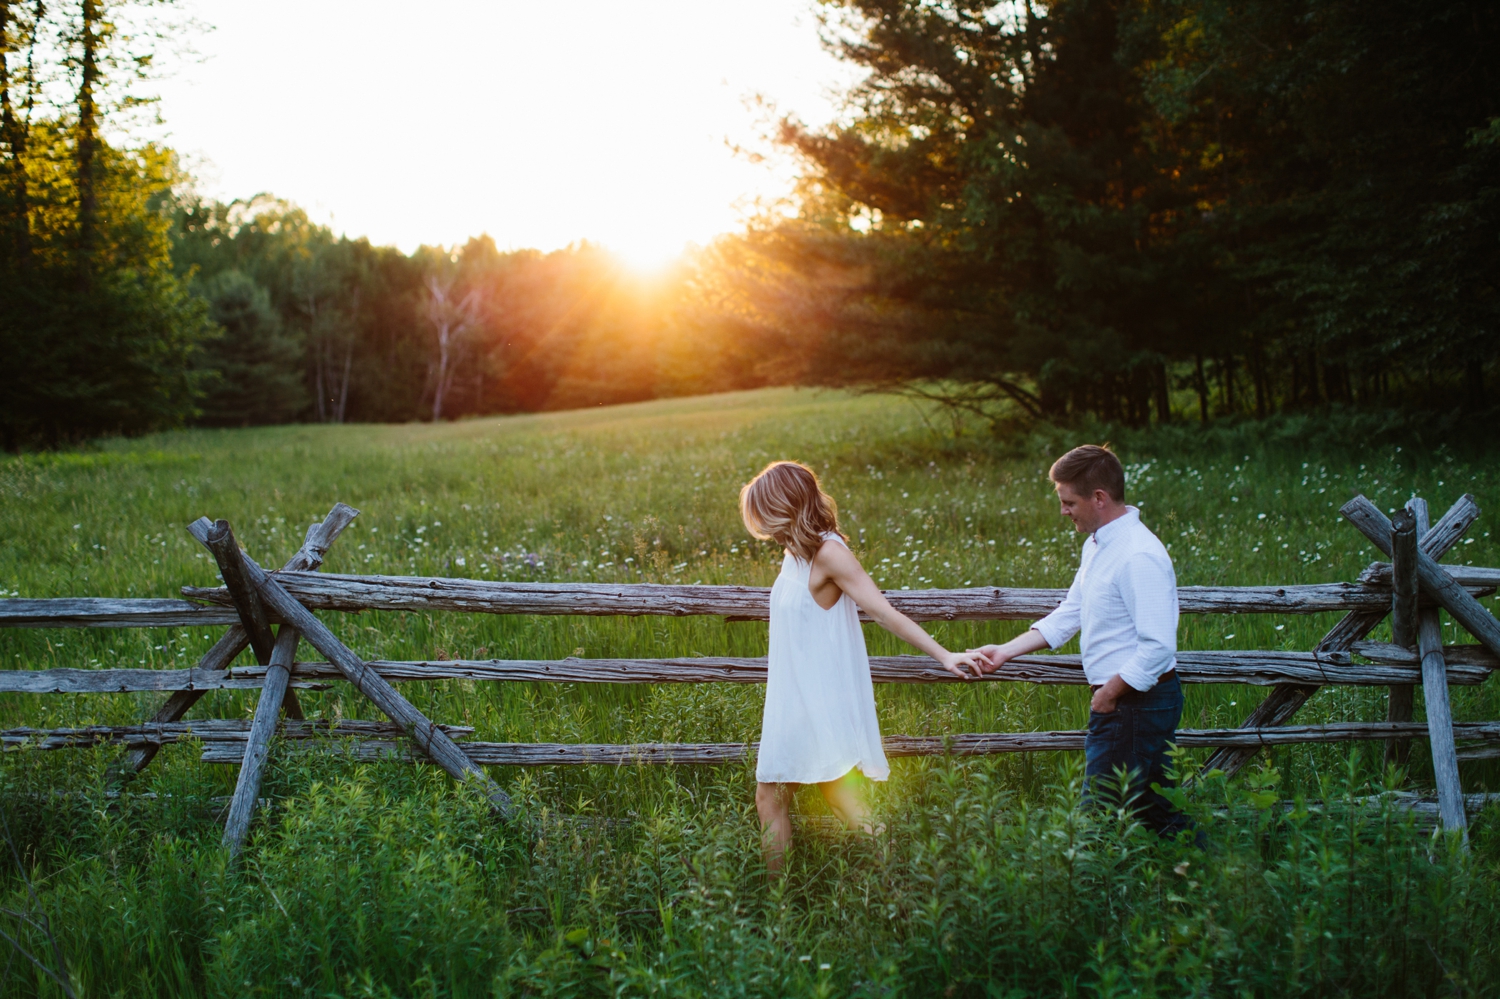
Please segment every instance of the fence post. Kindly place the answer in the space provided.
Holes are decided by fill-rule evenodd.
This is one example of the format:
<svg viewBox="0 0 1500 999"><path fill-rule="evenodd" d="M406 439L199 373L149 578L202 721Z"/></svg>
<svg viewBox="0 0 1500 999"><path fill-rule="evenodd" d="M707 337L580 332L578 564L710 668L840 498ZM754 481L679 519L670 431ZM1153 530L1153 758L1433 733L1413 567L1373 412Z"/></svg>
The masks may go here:
<svg viewBox="0 0 1500 999"><path fill-rule="evenodd" d="M337 502L321 523L308 529L303 545L284 566L284 570L316 570L321 566L329 549L340 534L360 512L342 502ZM243 627L237 624L230 627L199 663L200 669L225 670L250 643ZM149 721L155 723L169 723L179 721L203 695L202 691L188 690L173 693ZM155 744L131 750L123 777L127 779L145 768L154 758L159 749Z"/></svg>
<svg viewBox="0 0 1500 999"><path fill-rule="evenodd" d="M258 797L271 737L274 733L284 696L289 692L290 674L300 636L290 625L282 624L279 629L267 669L242 761L235 791L230 806L222 842L233 857L239 854L248 831Z"/></svg>
<svg viewBox="0 0 1500 999"><path fill-rule="evenodd" d="M1437 606L1419 610L1417 617L1417 642L1420 657L1431 754L1438 793L1440 822L1445 829L1461 832L1467 843L1467 824L1453 732L1451 706L1442 649L1440 612ZM1425 499L1415 497L1406 504L1415 525L1414 537L1419 539L1429 530L1429 511ZM1393 529L1392 542L1393 571L1397 571L1400 549ZM1416 581L1416 559L1412 558L1407 568L1413 585ZM1410 554L1415 556L1417 548L1413 543Z"/></svg>
<svg viewBox="0 0 1500 999"><path fill-rule="evenodd" d="M258 595L246 581L237 543L226 521L221 520L209 531L206 546L214 557L259 665L270 666L275 643L264 607ZM287 690L284 702L289 717L296 719L305 718L294 691ZM283 701L278 698L278 710Z"/></svg>
<svg viewBox="0 0 1500 999"><path fill-rule="evenodd" d="M1465 495L1454 504L1429 534L1419 540L1419 552L1440 559L1462 536L1479 515L1479 510L1471 495ZM1253 728L1285 724L1319 688L1315 685L1285 684L1276 686L1240 727ZM1349 611L1327 634L1317 647L1319 653L1344 652L1374 629L1386 615L1387 611ZM1232 777L1260 751L1255 748L1226 748L1213 753L1204 764L1204 770L1219 769Z"/></svg>
<svg viewBox="0 0 1500 999"><path fill-rule="evenodd" d="M1418 582L1416 568L1419 533L1426 534L1428 526L1426 502L1421 500L1422 522L1419 526L1417 517L1411 509L1401 509L1392 517L1392 612L1391 616L1393 643L1404 648L1415 648L1417 644L1418 620ZM1404 684L1389 687L1387 720L1393 722L1407 722L1413 719L1414 685ZM1409 759L1410 742L1403 740L1392 740L1385 744L1385 765L1406 768Z"/></svg>
<svg viewBox="0 0 1500 999"><path fill-rule="evenodd" d="M507 820L514 814L514 807L508 795L443 732L362 659L350 650L319 620L296 600L267 572L242 551L239 555L248 581L284 623L297 629L308 642L329 659L359 692L372 701L407 733L432 760L460 782L476 784L487 796L494 811ZM200 543L205 543L212 524L204 517L189 526L189 530Z"/></svg>
<svg viewBox="0 0 1500 999"><path fill-rule="evenodd" d="M1460 783L1442 645L1439 608L1435 607L1420 610L1418 642L1434 774L1438 792L1440 817L1444 828L1462 833L1467 843L1465 807ZM1416 498L1409 504L1417 523L1419 538L1417 570L1422 587L1493 652L1500 641L1500 625L1460 586L1455 595L1447 585L1452 580L1421 548L1427 517L1426 502ZM1380 549L1393 555L1391 521L1362 494L1346 503L1340 512ZM1477 614L1465 602L1477 608Z"/></svg>

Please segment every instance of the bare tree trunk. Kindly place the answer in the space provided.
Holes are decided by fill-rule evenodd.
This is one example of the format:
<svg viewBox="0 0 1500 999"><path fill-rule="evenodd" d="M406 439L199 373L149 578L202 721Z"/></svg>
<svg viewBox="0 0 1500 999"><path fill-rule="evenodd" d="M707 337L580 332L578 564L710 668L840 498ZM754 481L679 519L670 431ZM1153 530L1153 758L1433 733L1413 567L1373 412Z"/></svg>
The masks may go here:
<svg viewBox="0 0 1500 999"><path fill-rule="evenodd" d="M362 288L357 284L353 290L350 306L348 312L348 327L345 332L346 347L342 375L336 412L336 422L342 425L345 421L352 368L352 358L357 337L358 321Z"/></svg>
<svg viewBox="0 0 1500 999"><path fill-rule="evenodd" d="M95 184L97 153L97 107L94 93L99 81L98 50L100 42L98 27L102 17L101 0L81 0L81 26L79 39L81 47L80 82L77 98L78 117L76 143L76 181L78 196L78 220L77 224L79 280L80 289L86 290L91 286L97 210L97 194Z"/></svg>
<svg viewBox="0 0 1500 999"><path fill-rule="evenodd" d="M432 422L438 422L441 418L445 387L448 377L448 371L451 328L447 322L439 322L438 327L438 342L439 354L432 413Z"/></svg>
<svg viewBox="0 0 1500 999"><path fill-rule="evenodd" d="M1268 396L1269 394L1266 382L1266 364L1264 352L1258 340L1252 342L1249 354L1249 360L1255 397L1256 417L1263 420L1267 415Z"/></svg>
<svg viewBox="0 0 1500 999"><path fill-rule="evenodd" d="M435 374L432 419L435 423L442 418L443 404L454 379L458 352L461 345L460 338L476 323L480 297L478 289L470 290L461 301L454 303L451 298L452 288L451 280L446 284L435 274L426 279L429 296L427 304L428 317L437 336L438 355Z"/></svg>
<svg viewBox="0 0 1500 999"><path fill-rule="evenodd" d="M1165 362L1158 362L1153 371L1154 388L1158 422L1162 424L1171 423L1171 417L1169 374Z"/></svg>
<svg viewBox="0 0 1500 999"><path fill-rule="evenodd" d="M11 3L7 0L0 0L0 137L9 148L11 158L13 211L11 227L17 264L24 267L30 255L29 206L28 180L25 165L28 142L26 123L16 115L10 92L10 72L7 52L3 46L3 40L12 29ZM34 46L35 30L33 26L32 41ZM31 85L28 77L27 86Z"/></svg>
<svg viewBox="0 0 1500 999"><path fill-rule="evenodd" d="M1200 422L1206 424L1209 418L1208 389L1202 354L1200 353L1195 356L1196 365L1195 372L1195 385L1199 399L1200 417Z"/></svg>
<svg viewBox="0 0 1500 999"><path fill-rule="evenodd" d="M352 336L347 343L342 376L336 414L336 422L340 424L344 423L352 368L352 357L354 350L354 344Z"/></svg>
<svg viewBox="0 0 1500 999"><path fill-rule="evenodd" d="M320 423L326 422L324 382L323 345L319 342L314 344L314 390L316 419Z"/></svg>
<svg viewBox="0 0 1500 999"><path fill-rule="evenodd" d="M324 372L325 346L317 325L318 307L316 296L307 294L302 309L309 319L308 328L314 360L314 391L316 420L321 423L327 422L326 394Z"/></svg>

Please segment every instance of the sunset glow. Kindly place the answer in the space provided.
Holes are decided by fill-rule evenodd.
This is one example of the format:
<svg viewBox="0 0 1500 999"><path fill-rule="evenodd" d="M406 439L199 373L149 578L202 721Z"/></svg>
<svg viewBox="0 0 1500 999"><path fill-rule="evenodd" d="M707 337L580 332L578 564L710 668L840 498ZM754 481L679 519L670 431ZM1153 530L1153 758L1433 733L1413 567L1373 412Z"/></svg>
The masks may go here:
<svg viewBox="0 0 1500 999"><path fill-rule="evenodd" d="M790 185L791 165L775 158L755 163L732 146L769 151L759 137L773 114L751 99L761 93L781 111L819 122L835 114L827 95L851 73L821 49L808 0L739 4L710 0L633 5L590 1L569 5L436 1L419 11L382 0L358 5L190 0L187 11L211 29L197 38L198 59L178 58L160 87L166 140L183 154L207 195L228 199L268 191L298 203L338 231L411 250L421 243L449 245L486 231L504 248L555 249L584 239L607 246L638 266L650 267L734 227L757 202L782 196Z"/></svg>

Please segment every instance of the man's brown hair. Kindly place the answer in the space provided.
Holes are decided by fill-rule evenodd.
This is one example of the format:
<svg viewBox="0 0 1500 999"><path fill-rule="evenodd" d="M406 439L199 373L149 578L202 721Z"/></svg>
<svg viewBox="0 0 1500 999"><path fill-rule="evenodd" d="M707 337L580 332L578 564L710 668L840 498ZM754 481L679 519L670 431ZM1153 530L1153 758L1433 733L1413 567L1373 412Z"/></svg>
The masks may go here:
<svg viewBox="0 0 1500 999"><path fill-rule="evenodd" d="M1102 489L1117 502L1123 502L1125 495L1125 478L1122 464L1112 450L1106 445L1085 445L1072 449L1054 462L1049 471L1049 477L1055 483L1068 485L1073 491L1084 497L1091 497L1096 490Z"/></svg>

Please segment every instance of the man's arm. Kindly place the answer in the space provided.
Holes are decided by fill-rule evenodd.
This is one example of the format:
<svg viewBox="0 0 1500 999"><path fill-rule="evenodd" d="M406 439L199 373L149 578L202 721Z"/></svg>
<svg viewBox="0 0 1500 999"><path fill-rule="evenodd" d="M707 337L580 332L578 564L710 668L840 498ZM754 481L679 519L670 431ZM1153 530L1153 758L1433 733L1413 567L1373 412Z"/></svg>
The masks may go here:
<svg viewBox="0 0 1500 999"><path fill-rule="evenodd" d="M1081 566L1062 603L1052 612L1034 624L1030 630L1002 645L987 645L975 650L982 658L986 666L982 672L994 672L1014 657L1047 648L1057 648L1069 641L1080 630L1082 594L1080 578L1082 571Z"/></svg>
<svg viewBox="0 0 1500 999"><path fill-rule="evenodd" d="M1001 645L987 645L973 651L981 657L983 665L979 668L985 673L993 672L1015 657L1051 647L1047 638L1034 625L1031 629Z"/></svg>

